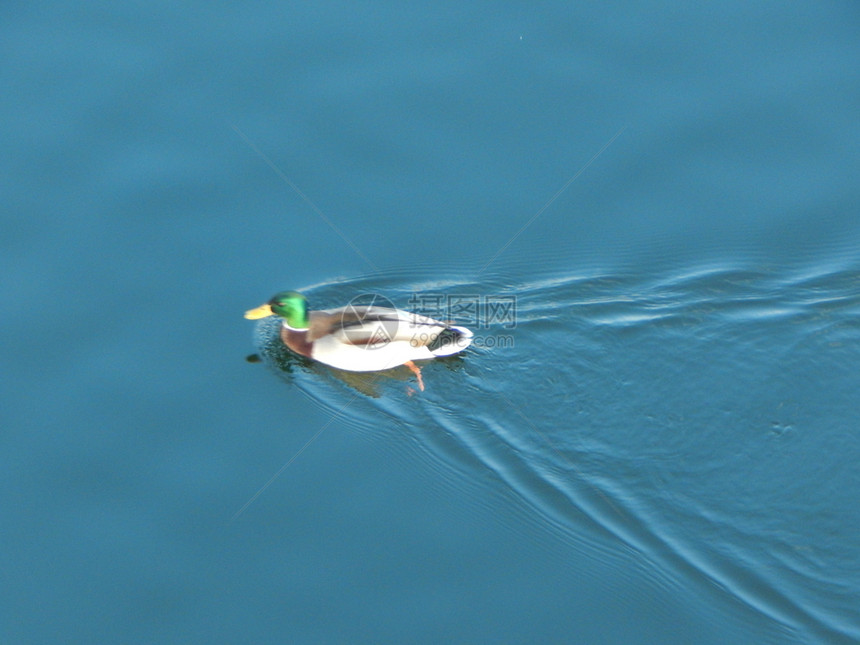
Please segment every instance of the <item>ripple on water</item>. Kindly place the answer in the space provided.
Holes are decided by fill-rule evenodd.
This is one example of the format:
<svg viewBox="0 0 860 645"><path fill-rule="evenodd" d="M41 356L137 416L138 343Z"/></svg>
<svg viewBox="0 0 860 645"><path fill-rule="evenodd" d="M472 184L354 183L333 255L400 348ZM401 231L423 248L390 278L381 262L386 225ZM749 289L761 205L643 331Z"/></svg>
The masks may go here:
<svg viewBox="0 0 860 645"><path fill-rule="evenodd" d="M514 346L501 348L474 347L453 361L436 361L425 368L428 390L419 396L405 396L406 373L391 372L366 382L291 358L273 348L271 320L258 326L258 344L280 374L333 414L356 396L343 420L368 435L408 432L416 441L410 445L446 483L455 478L478 496L501 484L529 508L529 520L550 527L576 549L617 567L619 548L656 565L650 572L656 584L693 586L708 594L724 593L796 632L836 642L860 637L860 617L851 602L860 588L857 566L843 548L856 537L857 445L851 439L860 331L860 272L841 262L824 271L819 267L781 273L742 266L705 266L659 276L585 274L542 278L516 285L492 273L466 281L453 274L425 282L419 269L409 275L390 273L306 287L311 304L321 308L341 304L359 292L380 292L403 307L413 292L467 293L517 296L515 329L482 329L482 333L510 333Z"/></svg>

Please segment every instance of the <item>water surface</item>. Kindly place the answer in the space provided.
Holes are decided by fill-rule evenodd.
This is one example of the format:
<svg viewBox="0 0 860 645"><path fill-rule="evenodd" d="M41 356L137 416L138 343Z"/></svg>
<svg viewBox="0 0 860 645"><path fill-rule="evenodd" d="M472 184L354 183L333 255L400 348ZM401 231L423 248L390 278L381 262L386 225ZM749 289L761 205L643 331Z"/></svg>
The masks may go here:
<svg viewBox="0 0 860 645"><path fill-rule="evenodd" d="M688 9L657 1L625 10L600 3L409 7L321 2L309 7L57 3L0 8L2 252L2 495L0 639L5 642L405 642L807 643L860 641L857 393L860 151L857 10L847 3L736 3ZM342 305L359 293L380 293L402 307L426 294L515 300L516 320L472 321L482 340L462 356L425 366L426 392L417 394L409 372L390 373L369 385L318 366L272 360L266 333L241 318L243 311L291 287L304 289L317 307ZM267 358L263 365L244 362L253 351Z"/></svg>

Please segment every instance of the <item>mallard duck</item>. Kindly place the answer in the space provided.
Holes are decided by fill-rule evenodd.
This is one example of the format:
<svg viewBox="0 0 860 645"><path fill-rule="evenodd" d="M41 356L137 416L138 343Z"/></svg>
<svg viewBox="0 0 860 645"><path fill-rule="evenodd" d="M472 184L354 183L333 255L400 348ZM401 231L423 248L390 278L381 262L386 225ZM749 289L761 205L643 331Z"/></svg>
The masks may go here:
<svg viewBox="0 0 860 645"><path fill-rule="evenodd" d="M298 292L286 291L277 294L266 303L245 313L246 319L258 319L273 315L283 318L280 337L284 344L294 352L338 369L356 372L379 371L405 364L416 376L420 390L424 390L421 370L413 361L455 354L466 348L472 341L473 334L469 329L391 307L368 305L350 305L334 309L309 311L306 298Z"/></svg>

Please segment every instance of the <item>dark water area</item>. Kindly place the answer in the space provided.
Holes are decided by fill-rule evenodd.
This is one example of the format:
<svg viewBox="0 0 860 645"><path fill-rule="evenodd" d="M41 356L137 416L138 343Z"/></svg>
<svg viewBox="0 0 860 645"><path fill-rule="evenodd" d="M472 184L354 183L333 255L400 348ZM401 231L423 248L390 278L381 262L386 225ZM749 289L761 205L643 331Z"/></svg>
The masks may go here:
<svg viewBox="0 0 860 645"><path fill-rule="evenodd" d="M850 3L771 3L698 8L652 3L633 9L594 4L401 6L397 5L77 5L57 3L0 7L2 253L2 492L0 642L315 642L860 643L860 438L856 398L860 352L860 74L860 12ZM406 368L368 375L344 373L291 356L278 346L274 318L251 324L241 314L283 289L300 289L314 308L340 307L359 294L381 294L402 308L416 307L473 328L477 340L466 353L424 365L424 393Z"/></svg>

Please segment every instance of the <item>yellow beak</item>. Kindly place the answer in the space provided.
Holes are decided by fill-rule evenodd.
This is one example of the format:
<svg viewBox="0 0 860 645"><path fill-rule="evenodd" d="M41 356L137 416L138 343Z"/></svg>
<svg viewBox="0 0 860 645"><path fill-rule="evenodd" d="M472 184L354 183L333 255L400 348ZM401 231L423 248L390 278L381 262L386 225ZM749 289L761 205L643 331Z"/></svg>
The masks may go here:
<svg viewBox="0 0 860 645"><path fill-rule="evenodd" d="M245 319L259 319L274 315L274 313L271 308L269 304L265 304L256 308L246 311L244 315Z"/></svg>

